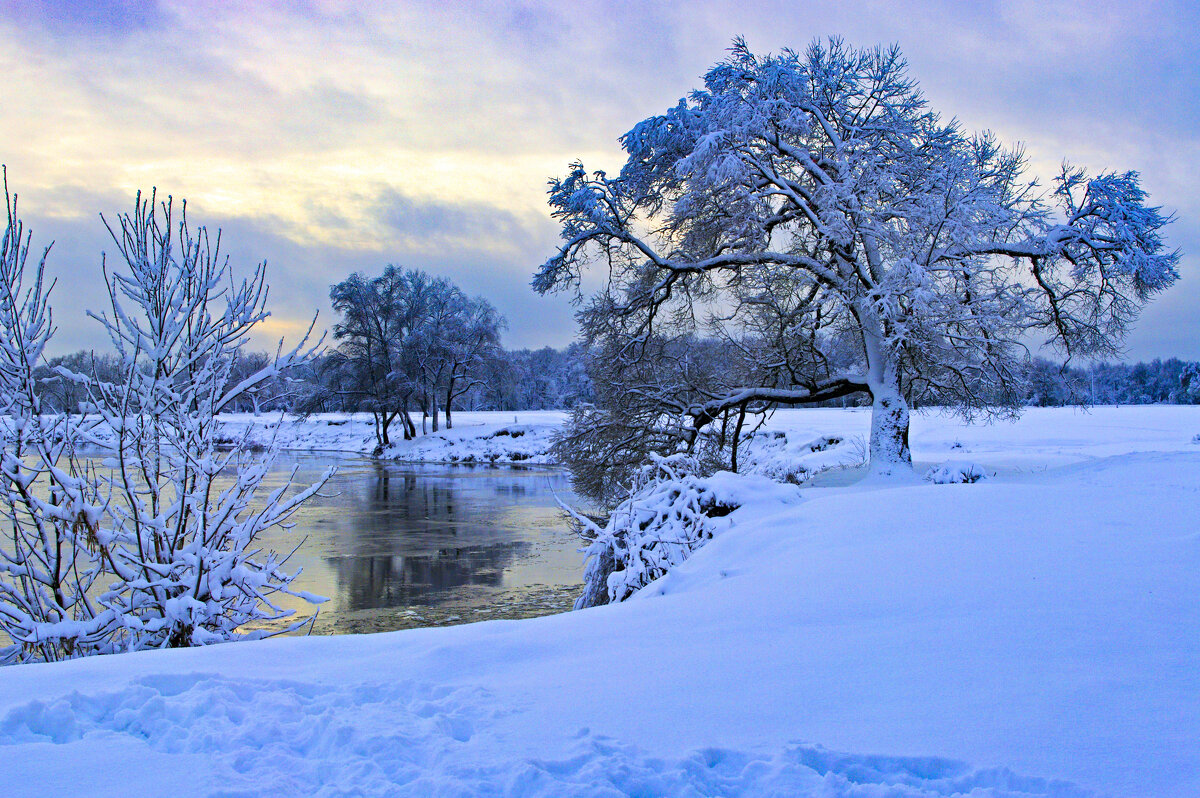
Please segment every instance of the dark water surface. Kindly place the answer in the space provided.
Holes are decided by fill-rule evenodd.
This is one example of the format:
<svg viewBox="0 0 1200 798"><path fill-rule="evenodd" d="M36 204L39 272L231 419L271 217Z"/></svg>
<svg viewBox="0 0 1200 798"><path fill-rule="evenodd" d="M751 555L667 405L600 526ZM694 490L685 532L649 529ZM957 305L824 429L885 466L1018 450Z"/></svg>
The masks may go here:
<svg viewBox="0 0 1200 798"><path fill-rule="evenodd" d="M262 546L284 553L300 545L287 569L304 569L293 587L330 598L320 606L313 633L355 633L470 622L484 619L529 617L568 610L581 587L582 569L581 541L569 532L554 497L574 501L566 475L558 470L386 463L370 459L314 454L280 456L263 494L281 485L294 465L298 484L311 484L328 465L337 465L338 473L294 517L292 530L273 530L261 538ZM311 615L311 606L295 599L284 604Z"/></svg>

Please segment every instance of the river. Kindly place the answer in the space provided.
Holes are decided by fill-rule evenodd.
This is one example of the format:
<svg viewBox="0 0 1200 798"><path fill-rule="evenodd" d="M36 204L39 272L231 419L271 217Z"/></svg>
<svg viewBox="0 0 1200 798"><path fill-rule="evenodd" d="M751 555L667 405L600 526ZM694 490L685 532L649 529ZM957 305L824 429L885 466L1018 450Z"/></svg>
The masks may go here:
<svg viewBox="0 0 1200 798"><path fill-rule="evenodd" d="M287 567L302 570L293 587L327 597L311 629L316 634L372 632L500 618L523 618L569 610L582 585L581 540L569 532L554 497L575 501L565 473L553 469L470 466L412 465L330 454L281 454L264 487L263 495L284 482L294 466L298 484L312 483L331 462L339 468L336 475L294 515L291 530L272 530L259 539L263 547L282 552L296 550ZM311 615L312 606L298 600L284 604Z"/></svg>

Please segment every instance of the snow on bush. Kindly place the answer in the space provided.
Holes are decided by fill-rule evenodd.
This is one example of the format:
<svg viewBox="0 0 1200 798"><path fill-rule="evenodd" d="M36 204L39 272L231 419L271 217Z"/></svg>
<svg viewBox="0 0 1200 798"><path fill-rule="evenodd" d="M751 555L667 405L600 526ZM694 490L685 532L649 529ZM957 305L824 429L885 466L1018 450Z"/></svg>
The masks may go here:
<svg viewBox="0 0 1200 798"><path fill-rule="evenodd" d="M824 436L813 439L789 434L785 431L764 432L759 430L745 440L740 472L765 476L777 481L801 484L810 480L818 474L834 469L862 465L866 456L866 445L862 439L842 436Z"/></svg>
<svg viewBox="0 0 1200 798"><path fill-rule="evenodd" d="M48 297L49 287L44 281L45 254L27 273L26 267L30 238L16 214L16 199L9 194L5 180L7 223L0 245L0 415L0 511L6 532L0 538L0 629L12 643L0 648L0 662L35 659L55 660L85 653L106 640L115 621L115 614L89 597L105 568L96 553L97 522L104 501L95 485L84 479L72 445L68 417L44 412L34 372L53 333Z"/></svg>
<svg viewBox="0 0 1200 798"><path fill-rule="evenodd" d="M781 485L766 478L721 472L708 477L700 476L698 463L691 455L677 454L665 457L652 455L652 460L638 472L628 498L614 509L603 527L564 506L592 541L586 550L585 590L576 602L575 609L623 601L688 558L698 548L731 525L730 514L748 500L765 494L793 502L799 497L794 487Z"/></svg>
<svg viewBox="0 0 1200 798"><path fill-rule="evenodd" d="M965 484L974 483L985 479L989 477L983 467L977 464L964 462L948 462L929 469L923 478L934 484Z"/></svg>
<svg viewBox="0 0 1200 798"><path fill-rule="evenodd" d="M256 373L235 381L232 368L253 327L267 317L264 266L238 284L203 227L190 231L185 218L173 229L170 200L160 205L139 195L135 210L110 229L122 266L106 271L109 313L92 315L106 331L121 368L114 381L59 367L58 376L79 386L87 396L84 418L41 412L33 370L52 331L40 263L27 290L22 291L26 249L9 199L9 225L0 248L0 410L13 421L0 437L0 511L9 532L0 543L0 628L12 643L0 648L0 662L55 660L120 651L198 645L267 635L243 626L293 615L274 601L279 593L317 602L324 600L289 587L295 575L283 571L287 557L263 551L257 542L263 531L284 524L330 475L330 470L313 485L298 486L289 478L265 496L263 488L277 444L254 447L246 435L224 436L216 416L239 396L312 357L303 344L277 355ZM90 463L74 447L82 442L102 450L102 458Z"/></svg>

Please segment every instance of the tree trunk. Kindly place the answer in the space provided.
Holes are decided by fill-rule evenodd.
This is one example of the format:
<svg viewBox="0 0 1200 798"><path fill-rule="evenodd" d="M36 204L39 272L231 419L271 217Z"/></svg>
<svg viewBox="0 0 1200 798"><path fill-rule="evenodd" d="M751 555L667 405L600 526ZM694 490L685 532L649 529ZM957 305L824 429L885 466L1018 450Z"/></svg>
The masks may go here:
<svg viewBox="0 0 1200 798"><path fill-rule="evenodd" d="M432 432L437 432L439 428L439 414L437 389L435 384L432 388L430 393L431 399L431 416Z"/></svg>
<svg viewBox="0 0 1200 798"><path fill-rule="evenodd" d="M731 471L738 474L738 452L744 423L746 414L746 406L744 405L739 408L738 419L735 426L731 457Z"/></svg>
<svg viewBox="0 0 1200 798"><path fill-rule="evenodd" d="M379 442L382 447L386 447L390 445L389 431L389 427L392 419L390 418L388 413L385 410L382 414L380 424L381 435L379 438Z"/></svg>
<svg viewBox="0 0 1200 798"><path fill-rule="evenodd" d="M870 444L870 470L872 474L887 475L897 475L912 471L912 463L909 442L909 428L910 418L909 407L900 388L899 378L894 369L889 367L886 379L870 386L872 397L872 418Z"/></svg>
<svg viewBox="0 0 1200 798"><path fill-rule="evenodd" d="M872 399L871 433L869 445L870 474L882 476L900 476L912 473L911 453L909 446L909 408L903 393L897 356L884 345L888 331L875 315L874 309L868 305L856 307L855 314L862 325L862 340L868 366L867 383Z"/></svg>
<svg viewBox="0 0 1200 798"><path fill-rule="evenodd" d="M444 410L445 414L446 428L447 430L452 429L451 408L455 379L453 376L449 378L446 395L446 402Z"/></svg>

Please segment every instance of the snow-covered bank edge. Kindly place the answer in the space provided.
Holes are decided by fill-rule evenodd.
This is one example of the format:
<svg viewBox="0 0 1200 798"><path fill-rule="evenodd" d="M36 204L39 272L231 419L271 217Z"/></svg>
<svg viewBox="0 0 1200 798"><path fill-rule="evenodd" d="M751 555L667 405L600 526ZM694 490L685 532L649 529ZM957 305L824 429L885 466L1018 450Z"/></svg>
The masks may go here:
<svg viewBox="0 0 1200 798"><path fill-rule="evenodd" d="M555 411L533 411L520 413L456 413L453 428L429 432L409 441L398 439L379 452L370 414L314 414L306 417L236 414L221 416L222 437L230 441L246 436L251 445L265 446L273 441L284 450L307 452L335 452L407 463L481 465L555 466L548 452L554 436L566 415ZM393 432L400 433L398 424Z"/></svg>
<svg viewBox="0 0 1200 798"><path fill-rule="evenodd" d="M930 408L913 412L910 439L914 461L920 470L952 460L973 460L990 469L1040 469L1135 451L1190 451L1200 443L1200 406L1151 405L1139 406L1076 408L1030 408L1015 422L972 424ZM806 472L848 464L861 456L870 428L869 408L778 410L758 433L757 442L742 453L742 461L753 471L787 481L789 470L801 465ZM520 442L517 452L544 455L551 437L567 418L564 411L487 412L456 412L453 429L421 436L415 441L395 441L384 457L412 462L456 462L449 457L457 454L459 462L476 447L473 443L506 428L534 429L536 433L519 439L493 438L493 452ZM369 414L316 414L304 418L288 417L277 427L277 415L230 414L220 417L230 439L251 427L251 441L265 443L274 435L284 449L370 455L376 445ZM831 437L843 441L835 450L819 444Z"/></svg>

